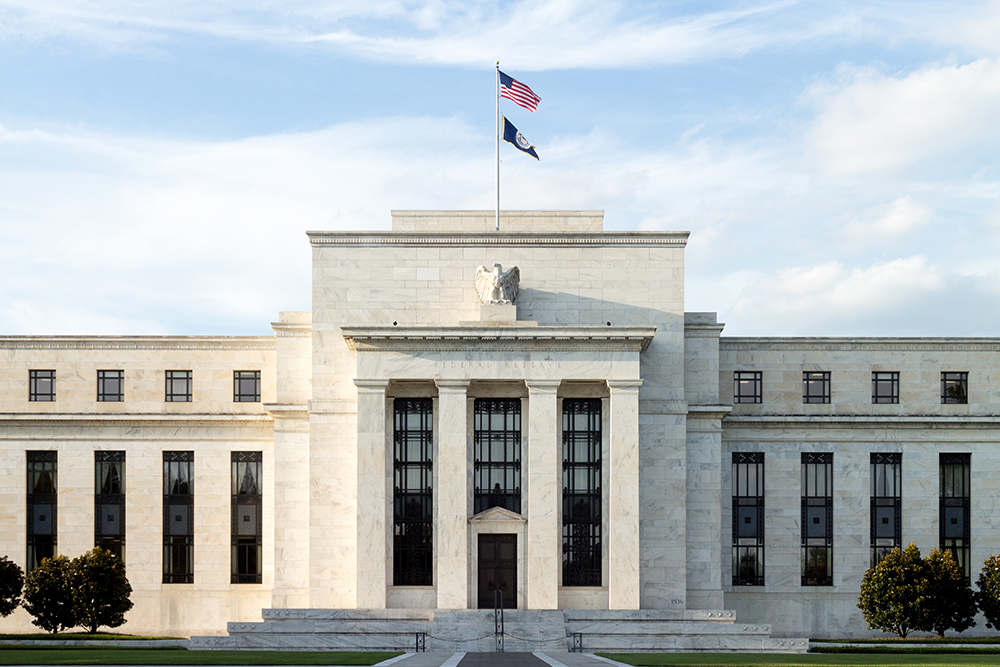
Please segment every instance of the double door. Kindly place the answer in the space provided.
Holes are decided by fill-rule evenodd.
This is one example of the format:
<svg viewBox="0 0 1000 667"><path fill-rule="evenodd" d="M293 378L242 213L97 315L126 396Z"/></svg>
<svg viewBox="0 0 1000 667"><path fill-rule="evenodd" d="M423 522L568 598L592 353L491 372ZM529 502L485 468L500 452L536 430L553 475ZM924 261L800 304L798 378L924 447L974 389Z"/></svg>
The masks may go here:
<svg viewBox="0 0 1000 667"><path fill-rule="evenodd" d="M493 609L495 605L496 591L502 592L503 597L503 608L517 609L517 534L479 534L478 539L478 609Z"/></svg>

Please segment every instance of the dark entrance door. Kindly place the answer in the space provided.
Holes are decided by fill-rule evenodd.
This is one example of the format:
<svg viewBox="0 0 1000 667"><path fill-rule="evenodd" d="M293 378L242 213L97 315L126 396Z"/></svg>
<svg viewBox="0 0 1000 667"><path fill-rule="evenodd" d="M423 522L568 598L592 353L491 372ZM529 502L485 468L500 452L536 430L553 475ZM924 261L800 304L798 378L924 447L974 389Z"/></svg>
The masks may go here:
<svg viewBox="0 0 1000 667"><path fill-rule="evenodd" d="M479 534L478 539L478 608L483 609L494 609L494 591L499 590L503 592L503 608L517 609L516 589L517 581L517 534Z"/></svg>

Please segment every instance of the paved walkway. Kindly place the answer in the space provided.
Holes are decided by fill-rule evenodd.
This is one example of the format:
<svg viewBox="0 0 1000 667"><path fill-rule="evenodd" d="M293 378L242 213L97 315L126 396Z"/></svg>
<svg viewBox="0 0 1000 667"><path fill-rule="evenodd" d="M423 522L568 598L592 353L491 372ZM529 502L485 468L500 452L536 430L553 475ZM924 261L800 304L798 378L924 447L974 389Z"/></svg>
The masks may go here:
<svg viewBox="0 0 1000 667"><path fill-rule="evenodd" d="M474 653L438 651L422 653L410 653L379 663L379 667L383 667L402 662L396 667L608 667L608 663L617 664L586 653L552 652L516 653Z"/></svg>

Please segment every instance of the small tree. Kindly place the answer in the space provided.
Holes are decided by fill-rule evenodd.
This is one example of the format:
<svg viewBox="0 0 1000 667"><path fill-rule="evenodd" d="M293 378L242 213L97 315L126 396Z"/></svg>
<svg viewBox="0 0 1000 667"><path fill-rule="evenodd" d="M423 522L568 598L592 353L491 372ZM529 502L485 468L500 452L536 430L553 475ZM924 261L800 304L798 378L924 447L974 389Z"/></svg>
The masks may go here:
<svg viewBox="0 0 1000 667"><path fill-rule="evenodd" d="M61 556L44 559L41 564L26 575L24 589L24 608L34 617L33 624L53 634L77 625L73 612L72 597L73 568L69 558Z"/></svg>
<svg viewBox="0 0 1000 667"><path fill-rule="evenodd" d="M920 623L922 596L927 584L925 573L926 566L917 547L912 543L903 550L896 548L887 554L876 567L868 570L864 576L857 605L862 611L869 628L894 633L904 639L910 631L917 629Z"/></svg>
<svg viewBox="0 0 1000 667"><path fill-rule="evenodd" d="M1000 557L992 555L985 561L977 581L977 590L975 594L976 604L985 617L987 627L1000 630Z"/></svg>
<svg viewBox="0 0 1000 667"><path fill-rule="evenodd" d="M973 592L964 574L949 551L941 551L934 549L925 560L928 582L922 622L919 629L936 632L943 639L947 630L952 629L961 632L975 625L976 604Z"/></svg>
<svg viewBox="0 0 1000 667"><path fill-rule="evenodd" d="M0 617L6 617L13 613L19 605L24 581L23 571L17 564L9 560L6 556L1 556L0 561Z"/></svg>
<svg viewBox="0 0 1000 667"><path fill-rule="evenodd" d="M77 624L88 629L90 633L96 633L99 626L118 627L125 623L125 615L133 606L130 597L132 588L127 578L124 563L110 551L96 547L72 561L74 579L73 600L73 608Z"/></svg>

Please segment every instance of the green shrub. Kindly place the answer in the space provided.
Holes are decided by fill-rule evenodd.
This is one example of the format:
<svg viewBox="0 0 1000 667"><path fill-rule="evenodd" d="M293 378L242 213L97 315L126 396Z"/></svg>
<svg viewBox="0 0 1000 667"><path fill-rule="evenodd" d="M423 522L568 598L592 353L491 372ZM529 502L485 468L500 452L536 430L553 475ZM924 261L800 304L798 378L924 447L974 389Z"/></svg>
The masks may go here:
<svg viewBox="0 0 1000 667"><path fill-rule="evenodd" d="M964 574L950 552L934 549L925 560L928 584L925 593L924 612L920 629L937 633L939 637L944 637L947 630L952 629L961 632L975 625L976 604L973 592Z"/></svg>
<svg viewBox="0 0 1000 667"><path fill-rule="evenodd" d="M894 633L904 639L910 631L917 629L921 626L923 594L927 586L926 567L918 548L912 543L903 550L895 548L881 560L876 567L868 570L864 576L857 605L862 611L869 628Z"/></svg>
<svg viewBox="0 0 1000 667"><path fill-rule="evenodd" d="M987 627L1000 630L1000 557L992 555L985 561L977 581L976 602L980 610L985 615Z"/></svg>
<svg viewBox="0 0 1000 667"><path fill-rule="evenodd" d="M1 556L0 561L0 617L6 617L13 613L19 605L24 581L23 571L17 564L9 560L6 556Z"/></svg>
<svg viewBox="0 0 1000 667"><path fill-rule="evenodd" d="M73 611L72 596L73 568L69 559L63 555L52 558L43 559L42 563L26 575L24 589L24 608L34 617L33 624L51 633L56 633L61 630L71 628L77 625Z"/></svg>
<svg viewBox="0 0 1000 667"><path fill-rule="evenodd" d="M88 629L90 633L96 633L99 626L118 627L125 623L125 613L133 607L130 597L132 588L127 578L124 563L112 552L96 547L72 561L73 575L73 610L76 624Z"/></svg>

